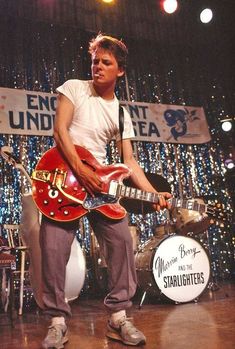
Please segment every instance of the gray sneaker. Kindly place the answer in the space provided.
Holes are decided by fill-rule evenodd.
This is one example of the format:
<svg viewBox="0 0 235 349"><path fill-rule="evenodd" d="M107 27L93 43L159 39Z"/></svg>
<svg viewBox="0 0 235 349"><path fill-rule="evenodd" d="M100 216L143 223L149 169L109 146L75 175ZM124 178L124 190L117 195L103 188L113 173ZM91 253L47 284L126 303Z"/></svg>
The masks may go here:
<svg viewBox="0 0 235 349"><path fill-rule="evenodd" d="M119 321L119 326L118 328L113 326L110 321L108 322L107 327L107 331L106 336L109 338L120 341L125 344L128 345L136 346L138 345L142 345L146 343L146 338L143 333L136 328L130 320L130 319L125 317Z"/></svg>
<svg viewBox="0 0 235 349"><path fill-rule="evenodd" d="M47 349L52 348L60 349L64 348L64 344L68 341L67 332L67 326L58 324L53 326L52 325L47 328L49 328L48 333L43 342L42 343L42 347Z"/></svg>

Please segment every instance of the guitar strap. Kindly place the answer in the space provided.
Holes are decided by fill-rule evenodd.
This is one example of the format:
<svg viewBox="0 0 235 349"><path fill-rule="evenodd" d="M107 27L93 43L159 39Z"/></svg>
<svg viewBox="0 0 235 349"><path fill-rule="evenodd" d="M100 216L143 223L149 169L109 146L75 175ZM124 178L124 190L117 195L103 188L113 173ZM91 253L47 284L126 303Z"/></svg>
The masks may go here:
<svg viewBox="0 0 235 349"><path fill-rule="evenodd" d="M123 164L123 155L122 146L122 142L124 127L124 113L123 108L120 104L119 107L119 128L121 139L121 154L120 159L121 157L121 161Z"/></svg>

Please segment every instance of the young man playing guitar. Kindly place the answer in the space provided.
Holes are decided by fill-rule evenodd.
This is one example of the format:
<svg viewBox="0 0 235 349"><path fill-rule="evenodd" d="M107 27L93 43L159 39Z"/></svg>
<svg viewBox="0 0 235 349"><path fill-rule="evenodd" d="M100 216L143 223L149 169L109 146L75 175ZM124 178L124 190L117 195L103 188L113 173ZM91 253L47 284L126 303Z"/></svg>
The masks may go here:
<svg viewBox="0 0 235 349"><path fill-rule="evenodd" d="M88 81L74 80L69 80L57 89L58 94L58 103L55 120L54 137L58 148L79 182L91 198L103 191L103 182L101 177L79 157L74 144L84 147L96 158L100 164L105 164L106 146L114 136L125 164L131 171L131 180L137 188L151 192L157 193L145 176L142 170L134 158L130 139L134 137L134 133L130 116L124 109L124 129L121 137L119 130L119 103L114 93L117 79L125 74L127 49L123 42L111 37L100 34L90 42L89 51L91 55L91 64L92 80ZM120 219L113 220L98 212L93 211L88 213L88 218L92 228L98 240L101 250L105 257L108 271L108 284L109 292L103 302L110 315L107 327L107 337L118 340L127 345L138 345L146 343L146 339L143 333L136 329L126 316L126 310L132 306L131 299L135 294L137 283L132 240L129 230L127 217ZM71 246L77 226L77 221L69 222L58 222L44 216L41 225L42 270L43 280L43 300L46 314L52 319L47 335L42 344L44 348L63 348L68 339L67 332L66 318L71 315L70 305L65 301L64 290L66 264L69 258ZM168 193L159 193L159 200L155 207L156 211L169 206L166 200L172 196Z"/></svg>

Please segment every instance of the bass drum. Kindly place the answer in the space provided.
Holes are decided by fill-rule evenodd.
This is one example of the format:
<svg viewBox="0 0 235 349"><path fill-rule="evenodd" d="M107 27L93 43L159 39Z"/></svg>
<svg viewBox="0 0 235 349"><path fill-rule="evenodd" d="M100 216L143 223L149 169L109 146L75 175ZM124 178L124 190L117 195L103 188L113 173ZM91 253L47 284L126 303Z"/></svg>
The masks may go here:
<svg viewBox="0 0 235 349"><path fill-rule="evenodd" d="M67 301L71 301L77 298L79 295L84 283L85 278L86 266L84 255L79 243L77 239L75 237L74 239L71 247L71 251L69 260L66 267L65 290L65 297Z"/></svg>
<svg viewBox="0 0 235 349"><path fill-rule="evenodd" d="M43 309L42 293L41 256L41 250L39 242L40 220L39 212L32 198L32 194L24 194L22 197L22 211L20 229L22 240L27 247L27 251L29 255L30 264L29 267L30 282L37 305ZM66 301L71 301L77 298L79 295L84 283L86 269L85 258L79 243L76 238L75 238L72 244L71 249L70 257L66 267L66 272L65 295Z"/></svg>
<svg viewBox="0 0 235 349"><path fill-rule="evenodd" d="M155 237L151 239L141 246L136 255L136 265L138 281L140 287L143 291L147 291L151 296L163 296L172 301L182 303L189 302L199 297L204 291L208 284L210 276L210 263L207 254L201 245L197 241L190 237L176 235L172 235L162 239Z"/></svg>

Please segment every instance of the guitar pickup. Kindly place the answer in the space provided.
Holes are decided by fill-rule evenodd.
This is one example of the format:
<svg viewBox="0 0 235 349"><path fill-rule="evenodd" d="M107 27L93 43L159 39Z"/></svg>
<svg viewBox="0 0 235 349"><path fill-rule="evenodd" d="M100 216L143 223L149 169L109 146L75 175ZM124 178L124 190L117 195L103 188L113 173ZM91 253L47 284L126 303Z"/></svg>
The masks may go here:
<svg viewBox="0 0 235 349"><path fill-rule="evenodd" d="M115 197L117 196L118 181L117 183L117 181L113 181L113 179L110 183L108 195Z"/></svg>

